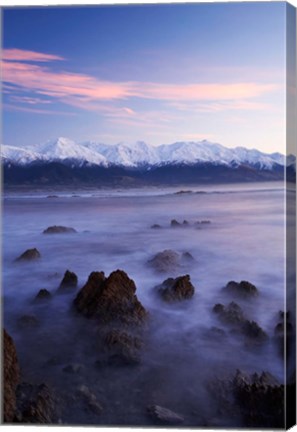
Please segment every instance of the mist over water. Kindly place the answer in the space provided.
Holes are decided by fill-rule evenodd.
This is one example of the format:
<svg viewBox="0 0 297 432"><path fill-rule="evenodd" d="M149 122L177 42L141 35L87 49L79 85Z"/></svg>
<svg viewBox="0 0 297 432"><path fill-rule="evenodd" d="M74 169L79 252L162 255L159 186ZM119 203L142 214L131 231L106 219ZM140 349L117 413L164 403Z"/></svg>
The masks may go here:
<svg viewBox="0 0 297 432"><path fill-rule="evenodd" d="M268 371L284 382L283 361L273 341L273 333L279 310L284 310L285 248L285 197L283 183L180 188L191 189L193 193L176 194L179 188L122 190L75 191L75 195L64 191L54 191L58 198L47 198L51 193L34 192L25 194L11 193L5 195L3 205L3 275L4 325L15 341L24 380L39 384L44 382L58 390L72 393L79 383L87 385L105 408L101 417L69 408L66 423L100 424L150 425L145 407L155 403L181 413L185 418L185 426L208 426L215 415L215 403L207 389L208 380L240 369L250 373ZM76 293L84 284L92 271L104 271L107 276L116 269L122 269L135 281L138 299L149 312L141 363L132 367L96 367L95 363L100 357L94 322L73 313L71 306ZM246 346L242 338L229 332L227 327L221 324L211 309L217 303L228 304L232 299L240 305L249 319L257 322L270 337L266 344L258 348ZM167 278L189 274L196 291L192 300L171 304L163 303L153 288ZM180 253L189 252L195 260L183 263L171 273L158 274L147 263L155 254L169 248ZM259 288L260 296L254 299L238 300L220 290L231 280L238 281L247 280ZM66 269L74 271L79 277L78 289L63 296L55 293ZM27 249L37 247L43 258L36 262L14 263L15 259ZM24 314L33 314L41 321L37 329L19 329L17 319ZM49 235L41 234L50 225L62 225L75 228L78 232L73 234ZM38 304L31 302L42 287L55 295L48 303ZM70 362L84 365L83 373L67 374L61 369ZM225 337L212 339L207 331L214 326L226 331ZM169 224L172 219L189 221L189 226L174 229ZM202 220L211 220L210 224L194 224ZM161 229L151 229L152 224L161 224ZM228 419L224 425L232 425Z"/></svg>

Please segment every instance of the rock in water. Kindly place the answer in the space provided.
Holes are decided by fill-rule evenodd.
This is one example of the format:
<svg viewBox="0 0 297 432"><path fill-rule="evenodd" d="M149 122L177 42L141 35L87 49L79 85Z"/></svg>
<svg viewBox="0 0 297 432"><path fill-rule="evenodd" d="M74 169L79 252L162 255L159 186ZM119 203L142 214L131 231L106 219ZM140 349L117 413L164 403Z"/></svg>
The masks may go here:
<svg viewBox="0 0 297 432"><path fill-rule="evenodd" d="M55 400L51 391L45 384L37 385L32 385L27 383L23 383L17 387L17 421L21 423L46 424L50 424L57 421L57 401Z"/></svg>
<svg viewBox="0 0 297 432"><path fill-rule="evenodd" d="M36 296L35 297L34 301L37 302L41 302L49 300L52 298L52 294L46 289L40 289L40 290Z"/></svg>
<svg viewBox="0 0 297 432"><path fill-rule="evenodd" d="M149 265L159 272L168 272L176 270L179 266L180 262L180 255L176 252L172 250L164 250L164 251L157 253L152 259L148 261Z"/></svg>
<svg viewBox="0 0 297 432"><path fill-rule="evenodd" d="M19 262L20 261L31 261L36 260L41 258L41 254L40 253L36 248L32 248L27 250L16 259L15 261Z"/></svg>
<svg viewBox="0 0 297 432"><path fill-rule="evenodd" d="M154 406L149 406L147 409L149 414L151 418L161 424L174 425L182 424L184 422L184 418L180 415L166 408L162 407L158 405L152 405Z"/></svg>
<svg viewBox="0 0 297 432"><path fill-rule="evenodd" d="M58 226L54 225L56 226L51 226L44 230L43 233L44 234L52 234L69 233L75 233L77 232L74 228L62 226Z"/></svg>
<svg viewBox="0 0 297 432"><path fill-rule="evenodd" d="M186 300L192 298L195 292L195 289L190 280L190 275L184 275L186 276L181 276L175 279L171 278L166 279L162 284L157 287L159 293L162 299L168 302Z"/></svg>
<svg viewBox="0 0 297 432"><path fill-rule="evenodd" d="M146 310L139 301L136 295L136 287L134 282L123 270L115 270L107 279L103 272L92 272L89 277L87 282L77 295L74 301L74 305L78 311L87 317L96 317L100 322L105 323L115 322L135 325L143 322L147 314Z"/></svg>
<svg viewBox="0 0 297 432"><path fill-rule="evenodd" d="M14 421L14 419L16 408L16 389L20 379L20 370L18 362L17 355L15 347L13 340L4 328L3 333L3 421L6 423L10 423Z"/></svg>
<svg viewBox="0 0 297 432"><path fill-rule="evenodd" d="M226 286L224 289L227 292L234 295L247 298L251 297L255 297L259 295L258 289L254 285L247 281L242 281L239 283L234 281L230 281Z"/></svg>
<svg viewBox="0 0 297 432"><path fill-rule="evenodd" d="M70 288L75 288L77 287L78 279L77 275L75 273L68 270L67 269L62 280L59 287L59 291Z"/></svg>
<svg viewBox="0 0 297 432"><path fill-rule="evenodd" d="M109 352L109 357L108 362L112 365L134 365L140 363L140 350L143 344L140 338L131 335L126 332L119 330L113 330L109 331L106 335L104 343Z"/></svg>

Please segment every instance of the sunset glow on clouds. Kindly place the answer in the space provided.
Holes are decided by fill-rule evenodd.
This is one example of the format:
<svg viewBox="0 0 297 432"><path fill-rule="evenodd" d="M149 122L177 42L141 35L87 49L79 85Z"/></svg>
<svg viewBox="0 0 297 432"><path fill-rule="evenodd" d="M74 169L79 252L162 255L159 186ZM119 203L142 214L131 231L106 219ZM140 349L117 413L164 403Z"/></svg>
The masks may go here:
<svg viewBox="0 0 297 432"><path fill-rule="evenodd" d="M141 139L156 143L185 139L190 136L211 137L227 146L242 145L253 146L252 132L257 129L263 145L268 145L271 138L275 137L272 146L277 147L276 141L283 131L273 131L273 123L268 116L279 115L282 108L282 94L284 81L265 75L265 64L251 64L258 73L241 79L238 73L239 68L237 62L232 69L233 58L227 51L225 63L220 63L216 69L212 63L207 74L192 73L191 68L180 65L168 55L168 63L165 68L166 57L159 63L152 59L151 74L148 73L148 58L141 54L141 44L136 50L131 29L130 44L125 45L127 57L134 53L135 62L122 61L124 73L120 74L121 68L114 66L110 55L122 45L113 39L108 50L108 36L104 53L99 50L97 44L93 46L94 53L88 61L83 58L84 52L79 54L74 50L55 50L60 44L50 45L48 39L44 50L36 50L32 42L26 50L17 45L17 41L22 42L21 38L5 36L2 54L3 105L9 119L9 125L4 128L10 144L22 145L11 141L14 135L13 128L9 129L11 122L16 121L24 129L37 122L56 135L67 135L76 138L79 123L84 126L79 129L80 135L85 130L85 138L96 139L104 141L104 137L115 137L109 141ZM204 51L205 59L204 72L212 51L197 47L197 60L195 56L195 47L190 44L194 70ZM246 133L242 133L242 142L238 142L240 134L238 123L249 130L250 145ZM176 51L176 57L183 55L183 46L173 45ZM167 81L161 73L172 64ZM281 77L282 66L281 62L273 65ZM161 49L172 49L159 38ZM146 35L152 45L156 42L152 33ZM35 139L41 142L45 137L45 132L38 138L36 130ZM10 22L14 23L14 11L9 11ZM86 34L78 32L76 37L78 41ZM27 140L34 134L26 130ZM81 42L81 47L91 48ZM25 10L29 17L31 10ZM236 61L243 62L241 56ZM4 12L4 25L7 16ZM116 58L118 64L122 57ZM206 47L209 40L205 37ZM78 121L68 120L74 117ZM258 129L261 124L263 132ZM64 34L61 28L61 39ZM184 51L189 49L185 44ZM216 48L220 54L220 46Z"/></svg>

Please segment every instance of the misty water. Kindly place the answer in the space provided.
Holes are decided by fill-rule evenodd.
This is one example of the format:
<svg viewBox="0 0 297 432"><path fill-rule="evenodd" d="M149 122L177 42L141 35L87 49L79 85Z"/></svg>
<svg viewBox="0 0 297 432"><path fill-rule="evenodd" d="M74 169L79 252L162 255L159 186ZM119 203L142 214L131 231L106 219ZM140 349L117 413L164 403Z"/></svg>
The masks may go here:
<svg viewBox="0 0 297 432"><path fill-rule="evenodd" d="M268 371L284 383L284 366L273 337L279 311L284 309L284 280L285 276L284 227L285 196L283 183L261 183L259 184L173 188L152 188L128 190L96 190L12 192L3 194L3 272L4 326L14 339L22 372L22 380L37 384L46 383L59 394L73 394L79 385L84 384L95 394L104 409L100 416L70 405L61 421L68 424L153 425L146 411L147 405L158 404L185 416L185 426L214 426L218 407L206 384L215 376L222 376L240 369L250 373ZM100 355L93 321L78 315L72 310L72 301L92 271L104 271L107 276L116 269L122 269L135 281L138 298L149 313L148 324L145 332L140 364L131 366L97 366ZM257 322L269 336L269 340L259 347L250 346L218 320L212 309L216 303L228 304L233 299L240 305L249 319ZM186 301L167 304L159 298L154 288L168 277L175 277L188 273L195 288L195 297ZM170 248L178 253L189 252L194 258L169 273L159 274L146 263L157 253ZM246 280L256 285L261 294L255 299L237 299L223 292L222 288L231 280L237 281ZM56 291L67 268L78 275L79 282L77 290L61 296ZM43 257L36 262L16 263L15 259L27 249L36 247ZM23 329L18 326L18 318L25 314L35 315L40 322L39 328ZM62 225L75 228L78 233L49 235L42 234L43 230L52 225ZM31 302L42 287L54 294L49 302L38 304ZM67 373L62 369L69 364L84 365L80 373ZM211 338L209 331L214 326L225 330L225 337ZM189 226L174 229L169 224L172 219L189 221ZM234 425L227 417L218 426ZM191 189L192 193L175 194L181 189ZM211 220L210 224L194 224L202 220ZM161 229L151 229L152 224L161 224Z"/></svg>

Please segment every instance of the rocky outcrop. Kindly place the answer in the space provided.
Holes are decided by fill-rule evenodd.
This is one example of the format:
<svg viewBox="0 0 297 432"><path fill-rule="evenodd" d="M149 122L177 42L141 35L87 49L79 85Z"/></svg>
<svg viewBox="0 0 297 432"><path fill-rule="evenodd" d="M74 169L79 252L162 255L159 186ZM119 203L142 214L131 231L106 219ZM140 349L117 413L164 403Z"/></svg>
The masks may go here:
<svg viewBox="0 0 297 432"><path fill-rule="evenodd" d="M75 273L68 270L67 269L62 280L59 286L59 291L64 291L70 288L76 288L78 283L78 278L76 274Z"/></svg>
<svg viewBox="0 0 297 432"><path fill-rule="evenodd" d="M154 224L150 227L153 229L158 229L162 228L161 225L157 224Z"/></svg>
<svg viewBox="0 0 297 432"><path fill-rule="evenodd" d="M44 384L38 385L34 385L26 383L23 383L17 387L17 406L16 421L20 423L43 424L51 424L57 422L57 410L58 404L48 386Z"/></svg>
<svg viewBox="0 0 297 432"><path fill-rule="evenodd" d="M77 388L76 395L80 400L82 400L84 407L85 410L97 415L101 415L103 410L103 408L99 401L97 399L96 395L90 391L88 387L84 385L82 385Z"/></svg>
<svg viewBox="0 0 297 432"><path fill-rule="evenodd" d="M77 311L90 318L95 318L102 323L116 323L138 325L143 323L147 315L146 311L136 296L136 287L134 281L122 270L113 271L107 279L103 272L92 272L89 277L87 282L77 295L74 301L74 305Z"/></svg>
<svg viewBox="0 0 297 432"><path fill-rule="evenodd" d="M58 226L54 225L56 226L51 226L44 230L43 233L44 234L56 234L71 233L75 233L77 232L74 228L62 226Z"/></svg>
<svg viewBox="0 0 297 432"><path fill-rule="evenodd" d="M114 329L108 332L105 337L104 344L108 352L108 364L117 366L128 365L134 365L140 363L140 351L143 345L143 344L140 338L127 333L123 331Z"/></svg>
<svg viewBox="0 0 297 432"><path fill-rule="evenodd" d="M174 412L168 409L158 405L152 405L147 408L147 411L149 415L157 424L172 425L178 425L183 423L184 419L181 415Z"/></svg>
<svg viewBox="0 0 297 432"><path fill-rule="evenodd" d="M169 278L164 281L161 285L157 286L157 290L163 300L169 302L179 301L191 299L195 293L195 289L190 280L190 275L184 275L186 276L181 276L177 278Z"/></svg>
<svg viewBox="0 0 297 432"><path fill-rule="evenodd" d="M220 379L216 378L209 383L208 388L212 395L218 402L220 407L224 407L224 414L232 416L236 413L240 415L243 427L264 428L284 428L284 386L272 375L268 372L262 372L262 374L246 374L238 369L234 377L226 379Z"/></svg>
<svg viewBox="0 0 297 432"><path fill-rule="evenodd" d="M251 321L247 319L242 310L240 306L236 302L231 302L229 305L225 306L221 304L216 304L213 309L213 312L217 315L221 322L229 326L236 332L243 335L249 342L258 343L262 343L268 340L268 336L264 331L255 321Z"/></svg>
<svg viewBox="0 0 297 432"><path fill-rule="evenodd" d="M34 299L34 302L42 302L50 300L52 298L52 294L46 289L40 289L40 290L37 294Z"/></svg>
<svg viewBox="0 0 297 432"><path fill-rule="evenodd" d="M158 272L168 272L176 270L179 267L180 263L180 255L176 252L172 250L168 249L158 253L150 260L149 259L148 264Z"/></svg>
<svg viewBox="0 0 297 432"><path fill-rule="evenodd" d="M226 292L232 295L234 295L238 297L246 298L255 297L259 295L259 293L258 289L254 285L247 281L241 281L240 283L233 281L231 281L222 289Z"/></svg>
<svg viewBox="0 0 297 432"><path fill-rule="evenodd" d="M22 254L15 260L16 262L25 261L33 261L41 258L41 254L40 253L36 248L32 248L27 250Z"/></svg>
<svg viewBox="0 0 297 432"><path fill-rule="evenodd" d="M16 351L15 346L13 340L4 328L3 333L3 399L3 422L10 423L14 421L16 406L16 389L20 379L20 370Z"/></svg>

